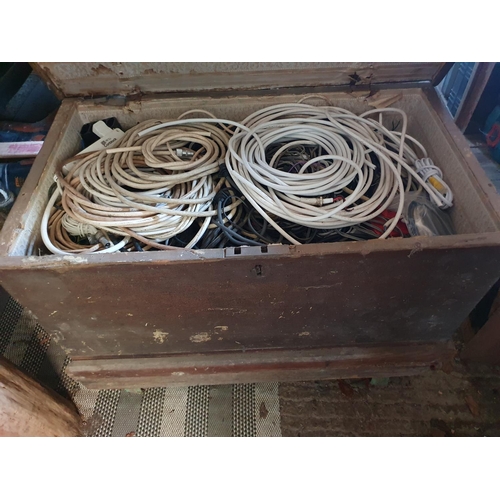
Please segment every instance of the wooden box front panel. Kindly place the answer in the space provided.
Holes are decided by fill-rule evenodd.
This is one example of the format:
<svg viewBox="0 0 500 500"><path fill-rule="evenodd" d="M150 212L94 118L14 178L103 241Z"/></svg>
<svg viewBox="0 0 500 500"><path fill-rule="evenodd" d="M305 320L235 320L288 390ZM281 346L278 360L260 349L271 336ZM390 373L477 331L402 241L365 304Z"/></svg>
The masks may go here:
<svg viewBox="0 0 500 500"><path fill-rule="evenodd" d="M380 251L377 240L359 244L335 243L335 252L325 253L320 244L301 247L269 247L269 254L228 255L224 258L210 259L189 256L169 262L159 253L152 253L148 261L120 262L120 255L102 255L99 262L85 262L85 257L48 259L44 265L34 264L27 259L2 271L2 283L10 293L31 310L71 357L141 355L227 351L273 348L304 348L447 340L500 274L500 256L494 239L481 234L459 248L445 247L454 238L434 239L417 238L399 241L399 249Z"/></svg>

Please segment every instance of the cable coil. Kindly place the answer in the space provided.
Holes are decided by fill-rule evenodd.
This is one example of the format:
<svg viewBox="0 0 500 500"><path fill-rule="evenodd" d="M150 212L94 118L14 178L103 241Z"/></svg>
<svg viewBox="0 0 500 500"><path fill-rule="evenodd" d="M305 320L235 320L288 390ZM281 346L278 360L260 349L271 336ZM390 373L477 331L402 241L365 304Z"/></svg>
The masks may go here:
<svg viewBox="0 0 500 500"><path fill-rule="evenodd" d="M418 158L415 146L427 157L426 149L415 139L407 135L407 115L397 108L374 109L359 115L331 106L313 106L301 103L288 103L273 106L257 111L242 122L243 127L237 129L229 142L226 164L233 179L245 197L262 216L291 243L301 243L281 228L269 214L307 227L329 229L349 227L373 219L385 211L399 192L399 205L395 216L380 238L386 238L394 229L402 214L405 192L424 189L435 202L436 194L417 173L413 165ZM324 153L306 162L297 173L276 168L276 159L281 152L296 144L314 144L323 149ZM402 121L402 132L391 131L382 124L384 115L400 114ZM266 161L266 149L276 142L286 143L270 160ZM373 119L378 114L379 121ZM378 171L378 179L373 178ZM354 188L348 189L353 182Z"/></svg>
<svg viewBox="0 0 500 500"><path fill-rule="evenodd" d="M175 127L141 136L140 132L160 123L156 120L144 122L128 130L124 136L113 148L71 158L65 164L71 163L69 172L64 176L61 167L56 173L57 188L47 205L42 222L42 237L45 244L52 253L110 252L120 250L133 238L149 247L161 249L170 249L167 243L170 238L184 231L200 216L205 219L192 241L188 243L187 248L194 246L206 230L212 216L216 214L210 206L218 188L214 183L213 175L219 170L220 161L224 157L231 132L226 126L222 128L198 118L195 123L182 119L187 113L179 118ZM75 243L68 234L84 236L84 232L91 236L97 227L109 243L106 247ZM59 197L60 207L54 208ZM117 235L122 241L113 242ZM189 112L206 113L200 110Z"/></svg>

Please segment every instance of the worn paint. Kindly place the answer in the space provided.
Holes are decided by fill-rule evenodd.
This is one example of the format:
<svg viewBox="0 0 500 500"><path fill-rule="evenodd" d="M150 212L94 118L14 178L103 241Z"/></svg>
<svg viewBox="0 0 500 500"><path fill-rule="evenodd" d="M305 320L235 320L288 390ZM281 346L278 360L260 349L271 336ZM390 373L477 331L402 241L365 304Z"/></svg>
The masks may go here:
<svg viewBox="0 0 500 500"><path fill-rule="evenodd" d="M89 349L93 352L95 352L94 349L93 349L85 343L86 342L82 340L81 343L84 347Z"/></svg>
<svg viewBox="0 0 500 500"><path fill-rule="evenodd" d="M221 308L217 307L218 308L209 308L206 310L211 311L230 311L236 313L243 313L247 312L247 309L226 308Z"/></svg>
<svg viewBox="0 0 500 500"><path fill-rule="evenodd" d="M423 251L423 250L422 246L420 242L416 242L413 249L410 252L408 256L408 258L409 258L416 253L419 252Z"/></svg>
<svg viewBox="0 0 500 500"><path fill-rule="evenodd" d="M314 289L326 289L331 288L335 286L341 285L343 283L334 283L336 284L326 285L308 286L304 287L300 287L300 288L305 290Z"/></svg>
<svg viewBox="0 0 500 500"><path fill-rule="evenodd" d="M207 342L211 340L211 336L207 333L205 332L204 332L190 336L190 341L194 343L196 343Z"/></svg>
<svg viewBox="0 0 500 500"><path fill-rule="evenodd" d="M452 343L410 344L396 346L376 346L360 348L339 347L332 349L293 349L274 351L215 353L205 355L195 354L188 354L176 356L140 357L129 359L92 359L76 360L69 365L68 374L89 388L98 389L157 387L180 383L187 385L265 382L280 380L312 380L359 377L364 378L395 376L406 374L414 374L438 368L452 360L456 353ZM104 371L107 375L102 377Z"/></svg>
<svg viewBox="0 0 500 500"><path fill-rule="evenodd" d="M168 332L164 332L160 330L156 329L153 333L153 338L155 341L156 342L162 344L168 338L169 334Z"/></svg>

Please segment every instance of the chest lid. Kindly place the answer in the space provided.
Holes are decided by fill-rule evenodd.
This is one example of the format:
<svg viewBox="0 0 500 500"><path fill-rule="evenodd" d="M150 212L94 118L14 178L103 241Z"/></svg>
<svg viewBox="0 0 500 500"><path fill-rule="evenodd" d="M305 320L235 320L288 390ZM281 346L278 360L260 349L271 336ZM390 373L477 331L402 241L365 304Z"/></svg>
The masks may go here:
<svg viewBox="0 0 500 500"><path fill-rule="evenodd" d="M97 62L69 63L40 62L31 64L35 70L46 82L59 98L84 96L88 97L179 92L195 92L266 89L315 86L364 86L369 84L419 82L430 82L437 84L444 76L449 68L448 63L430 62L419 63L341 62L136 62L129 63L119 62Z"/></svg>

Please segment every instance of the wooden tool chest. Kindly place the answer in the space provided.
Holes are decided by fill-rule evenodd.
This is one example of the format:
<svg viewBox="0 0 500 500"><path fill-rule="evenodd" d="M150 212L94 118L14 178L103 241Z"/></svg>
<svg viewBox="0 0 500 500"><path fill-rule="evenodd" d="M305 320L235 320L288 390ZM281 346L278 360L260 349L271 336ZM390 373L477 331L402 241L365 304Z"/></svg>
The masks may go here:
<svg viewBox="0 0 500 500"><path fill-rule="evenodd" d="M443 73L442 63L36 63L35 67L64 100L42 149L0 235L0 281L8 292L36 315L43 326L72 359L69 374L91 388L121 388L180 385L399 375L438 367L453 355L451 340L457 327L500 276L500 206L498 197L439 98L432 84ZM83 124L113 116L126 128L149 118L173 119L189 109L205 109L220 117L238 121L254 111L275 103L293 102L311 93L327 96L334 105L359 113L385 102L409 115L409 133L422 142L454 192L455 203L450 212L457 235L351 242L196 250L160 251L69 256L41 255L40 222L57 164L80 151L79 132Z"/></svg>

